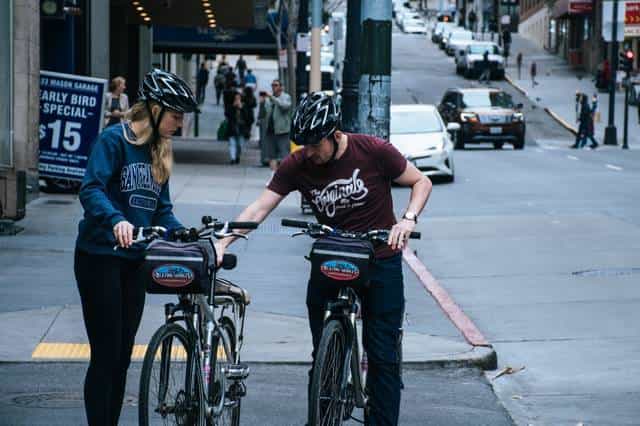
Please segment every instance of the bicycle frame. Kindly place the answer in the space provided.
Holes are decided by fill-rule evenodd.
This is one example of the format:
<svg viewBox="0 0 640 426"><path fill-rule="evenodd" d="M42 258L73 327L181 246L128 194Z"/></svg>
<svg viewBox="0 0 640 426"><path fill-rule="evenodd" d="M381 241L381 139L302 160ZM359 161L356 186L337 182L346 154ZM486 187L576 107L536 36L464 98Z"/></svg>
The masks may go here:
<svg viewBox="0 0 640 426"><path fill-rule="evenodd" d="M358 311L357 296L352 288L345 287L340 290L336 299L328 303L325 313L325 324L331 320L338 320L343 324L346 334L347 340L344 365L349 365L351 368L345 368L342 374L340 390L341 389L341 399L346 401L348 397L346 393L349 381L349 378L353 380L356 407L365 409L367 398L359 365L361 357L358 341L356 322L356 316Z"/></svg>

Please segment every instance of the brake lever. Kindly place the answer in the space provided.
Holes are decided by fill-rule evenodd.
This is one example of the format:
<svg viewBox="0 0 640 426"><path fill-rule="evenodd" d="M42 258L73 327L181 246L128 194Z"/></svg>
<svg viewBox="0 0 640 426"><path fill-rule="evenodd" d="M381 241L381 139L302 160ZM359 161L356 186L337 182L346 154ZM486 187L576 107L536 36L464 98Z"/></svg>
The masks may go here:
<svg viewBox="0 0 640 426"><path fill-rule="evenodd" d="M220 231L213 234L219 239L230 237L232 237L241 238L246 240L250 239L245 234L233 232L224 232Z"/></svg>
<svg viewBox="0 0 640 426"><path fill-rule="evenodd" d="M294 233L290 236L293 238L301 235L305 235L309 233L308 231L299 231Z"/></svg>

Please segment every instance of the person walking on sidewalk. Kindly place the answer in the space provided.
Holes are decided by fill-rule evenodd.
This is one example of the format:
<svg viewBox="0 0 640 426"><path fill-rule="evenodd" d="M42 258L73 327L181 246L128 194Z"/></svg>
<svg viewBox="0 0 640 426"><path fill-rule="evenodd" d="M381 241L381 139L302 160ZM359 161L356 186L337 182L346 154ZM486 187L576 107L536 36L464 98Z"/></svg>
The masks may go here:
<svg viewBox="0 0 640 426"><path fill-rule="evenodd" d="M206 66L205 62L202 62L197 74L196 81L196 98L198 103L201 104L205 101L205 90L209 80L209 71Z"/></svg>
<svg viewBox="0 0 640 426"><path fill-rule="evenodd" d="M244 83L245 73L247 69L247 65L245 60L244 60L242 55L240 55L236 63L235 68L237 68L240 85L244 85Z"/></svg>
<svg viewBox="0 0 640 426"><path fill-rule="evenodd" d="M127 120L102 132L93 147L79 193L79 198L84 210L76 243L74 270L82 305L82 311L90 346L91 357L84 384L84 397L87 420L90 426L112 426L118 424L125 391L126 378L135 338L143 312L146 288L138 281L137 270L142 261L144 246L132 243L134 227L161 226L171 230L184 228L173 214L168 182L172 166L171 137L182 124L183 114L195 111L197 104L189 86L175 75L156 69L146 75L140 87L138 101L127 115Z"/></svg>
<svg viewBox="0 0 640 426"><path fill-rule="evenodd" d="M491 73L489 57L489 52L488 50L484 52L482 62L481 61L482 66L482 70L479 79L479 83L491 84L490 83Z"/></svg>
<svg viewBox="0 0 640 426"><path fill-rule="evenodd" d="M594 137L594 131L593 112L589 104L589 99L585 94L580 97L580 113L578 130L575 143L570 148L578 149L583 148L586 144L588 138L591 142L590 148L594 149L599 146Z"/></svg>
<svg viewBox="0 0 640 426"><path fill-rule="evenodd" d="M244 80L245 86L250 87L255 91L257 87L257 80L255 75L253 74L252 69L248 69Z"/></svg>
<svg viewBox="0 0 640 426"><path fill-rule="evenodd" d="M246 107L242 99L242 93L236 92L232 104L225 112L225 116L228 124L227 130L229 139L229 144L230 164L239 164L243 145L248 138L249 140L252 119L249 115L250 108Z"/></svg>
<svg viewBox="0 0 640 426"><path fill-rule="evenodd" d="M469 28L472 32L476 32L477 30L476 28L477 16L474 10L473 9L469 12L468 19L467 17L469 24Z"/></svg>
<svg viewBox="0 0 640 426"><path fill-rule="evenodd" d="M523 61L523 56L522 52L519 52L516 58L517 71L518 75L518 80L520 80L522 79L521 74L522 65Z"/></svg>
<svg viewBox="0 0 640 426"><path fill-rule="evenodd" d="M368 357L367 391L369 396L365 413L365 425L397 426L400 408L401 388L399 341L405 303L402 272L402 253L409 235L414 229L432 190L431 181L401 155L393 145L383 140L369 135L344 133L340 128L341 113L333 98L322 92L315 92L302 100L295 112L291 128L291 139L303 148L290 154L279 167L263 193L238 216L237 220L262 222L290 192L300 191L310 203L318 222L342 230L360 232L376 229L391 229L388 243L377 248L371 274L371 286L361 293L364 334L363 344ZM322 332L326 304L338 291L308 280L306 302L313 347L312 357L315 358ZM396 222L391 191L392 183L412 188L411 195L402 218ZM225 250L236 238L227 238L216 242L216 253L220 263Z"/></svg>
<svg viewBox="0 0 640 426"><path fill-rule="evenodd" d="M225 86L226 77L225 76L224 70L219 70L216 74L216 75L214 79L214 83L216 95L216 104L219 105L220 103L220 98L224 90Z"/></svg>
<svg viewBox="0 0 640 426"><path fill-rule="evenodd" d="M505 67L507 66L509 55L510 57L510 47L512 42L512 38L510 30L506 27L503 31L502 35L503 51L503 56L505 60Z"/></svg>
<svg viewBox="0 0 640 426"><path fill-rule="evenodd" d="M538 83L536 82L537 70L537 65L535 61L532 61L531 65L530 66L530 74L532 83L532 87L535 87Z"/></svg>
<svg viewBox="0 0 640 426"><path fill-rule="evenodd" d="M271 169L275 172L280 162L288 155L290 148L289 132L291 124L291 119L290 112L292 104L291 96L284 92L281 82L275 78L272 83L273 94L265 93L265 109L266 129L265 136L269 161Z"/></svg>

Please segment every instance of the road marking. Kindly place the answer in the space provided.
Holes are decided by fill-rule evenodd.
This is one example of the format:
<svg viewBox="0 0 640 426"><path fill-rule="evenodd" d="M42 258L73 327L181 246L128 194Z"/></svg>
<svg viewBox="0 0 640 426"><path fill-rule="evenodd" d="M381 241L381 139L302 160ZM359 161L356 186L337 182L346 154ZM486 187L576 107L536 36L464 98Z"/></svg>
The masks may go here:
<svg viewBox="0 0 640 426"><path fill-rule="evenodd" d="M409 248L405 248L403 252L403 258L419 279L425 288L438 304L454 325L462 334L469 344L476 346L493 347L475 325L471 319L467 316L446 291L433 276L426 267Z"/></svg>
<svg viewBox="0 0 640 426"><path fill-rule="evenodd" d="M32 359L38 360L64 359L69 360L90 360L90 348L89 344L83 343L39 343L36 347L32 354ZM134 345L132 353L132 359L140 361L143 360L148 346L147 345ZM186 354L182 346L177 346L172 348L172 359L177 360L186 360ZM218 359L225 359L224 347L218 346ZM160 355L158 351L156 358Z"/></svg>
<svg viewBox="0 0 640 426"><path fill-rule="evenodd" d="M567 158L573 160L580 160L576 157L571 155L567 155Z"/></svg>
<svg viewBox="0 0 640 426"><path fill-rule="evenodd" d="M606 167L610 169L618 171L622 171L624 169L621 167L609 164L606 164Z"/></svg>

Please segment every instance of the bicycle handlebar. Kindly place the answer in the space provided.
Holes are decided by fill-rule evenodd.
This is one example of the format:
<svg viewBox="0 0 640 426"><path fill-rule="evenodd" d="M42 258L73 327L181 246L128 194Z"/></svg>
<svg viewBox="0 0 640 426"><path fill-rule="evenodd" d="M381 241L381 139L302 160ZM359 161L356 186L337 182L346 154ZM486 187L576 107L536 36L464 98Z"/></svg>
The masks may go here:
<svg viewBox="0 0 640 426"><path fill-rule="evenodd" d="M309 222L285 218L281 220L281 225L285 227L290 227L304 229L303 233L320 234L334 233L338 235L355 238L366 238L383 239L388 236L390 230L372 230L368 232L353 232L337 230L326 225L324 225L314 222ZM421 239L421 232L411 232L408 238L415 239Z"/></svg>

